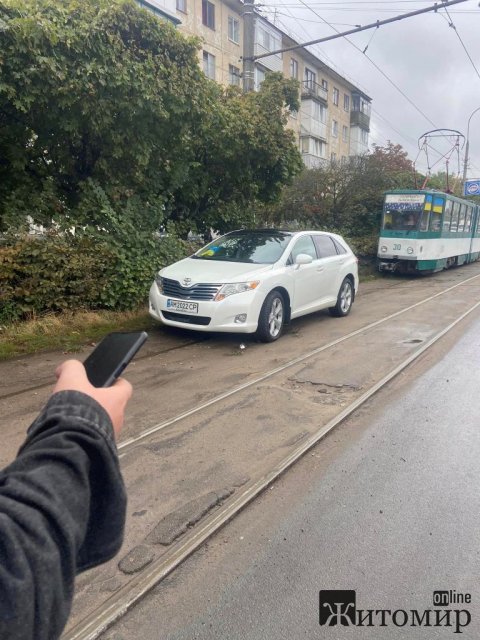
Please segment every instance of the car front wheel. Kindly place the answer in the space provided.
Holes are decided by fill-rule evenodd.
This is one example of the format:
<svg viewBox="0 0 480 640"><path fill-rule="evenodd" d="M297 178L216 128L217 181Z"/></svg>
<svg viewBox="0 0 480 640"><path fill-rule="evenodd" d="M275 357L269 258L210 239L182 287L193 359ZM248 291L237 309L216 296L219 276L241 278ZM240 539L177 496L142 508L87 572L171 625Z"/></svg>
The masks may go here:
<svg viewBox="0 0 480 640"><path fill-rule="evenodd" d="M353 303L354 293L352 282L349 278L345 278L343 281L338 294L337 301L335 306L329 308L329 311L332 316L339 317L343 317L349 314L351 307Z"/></svg>
<svg viewBox="0 0 480 640"><path fill-rule="evenodd" d="M281 335L283 331L285 320L285 304L284 299L281 293L277 291L273 291L269 293L264 302L259 317L257 331L257 337L264 342L272 342L278 339Z"/></svg>

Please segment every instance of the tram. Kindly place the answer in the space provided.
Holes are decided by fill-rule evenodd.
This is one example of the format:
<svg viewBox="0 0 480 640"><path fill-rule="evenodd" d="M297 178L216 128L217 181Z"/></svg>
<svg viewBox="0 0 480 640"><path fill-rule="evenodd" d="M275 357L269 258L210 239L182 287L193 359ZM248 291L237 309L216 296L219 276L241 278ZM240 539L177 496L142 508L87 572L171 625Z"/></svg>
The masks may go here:
<svg viewBox="0 0 480 640"><path fill-rule="evenodd" d="M480 254L480 205L437 190L396 190L385 193L381 230L378 247L377 262L379 271L405 273L432 273L454 266L479 260Z"/></svg>

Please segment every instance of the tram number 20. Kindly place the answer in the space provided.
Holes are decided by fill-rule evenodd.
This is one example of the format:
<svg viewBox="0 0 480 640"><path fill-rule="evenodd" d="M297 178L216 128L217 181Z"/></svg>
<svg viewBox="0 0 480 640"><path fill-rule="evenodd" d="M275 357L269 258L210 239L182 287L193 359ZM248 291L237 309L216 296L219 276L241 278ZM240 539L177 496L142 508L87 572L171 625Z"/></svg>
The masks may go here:
<svg viewBox="0 0 480 640"><path fill-rule="evenodd" d="M401 244L393 244L393 251L397 251L401 250Z"/></svg>

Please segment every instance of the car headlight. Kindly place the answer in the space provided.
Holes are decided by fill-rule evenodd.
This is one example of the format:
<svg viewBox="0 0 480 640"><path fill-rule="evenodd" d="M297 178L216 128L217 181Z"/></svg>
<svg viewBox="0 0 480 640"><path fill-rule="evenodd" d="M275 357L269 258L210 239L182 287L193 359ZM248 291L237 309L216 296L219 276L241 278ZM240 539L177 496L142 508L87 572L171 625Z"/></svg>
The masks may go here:
<svg viewBox="0 0 480 640"><path fill-rule="evenodd" d="M387 248L384 244L382 247L381 245L380 251L384 253L387 252Z"/></svg>
<svg viewBox="0 0 480 640"><path fill-rule="evenodd" d="M162 278L161 276L157 274L155 278L155 282L158 288L160 293L163 293L163 285Z"/></svg>
<svg viewBox="0 0 480 640"><path fill-rule="evenodd" d="M250 282L232 283L223 285L215 297L215 301L220 301L231 295L253 290L259 286L260 282L258 281L252 281Z"/></svg>

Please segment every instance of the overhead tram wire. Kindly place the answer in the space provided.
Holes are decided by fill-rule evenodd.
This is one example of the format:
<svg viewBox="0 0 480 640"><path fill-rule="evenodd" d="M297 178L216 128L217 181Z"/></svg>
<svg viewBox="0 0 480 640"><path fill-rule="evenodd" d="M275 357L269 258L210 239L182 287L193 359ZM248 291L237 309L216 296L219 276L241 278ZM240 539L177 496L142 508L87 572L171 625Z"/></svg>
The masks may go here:
<svg viewBox="0 0 480 640"><path fill-rule="evenodd" d="M390 19L386 21L378 21L375 24L357 28L349 32L341 33L331 24L302 0L300 0L301 4L306 8L313 12L320 20L335 31L337 35L308 42L301 45L296 45L257 56L251 57L255 60L265 57L307 46L313 45L339 37L343 37L353 46L365 56L377 69L426 120L435 127L438 128L436 124L424 113L383 71L365 52L366 48L363 51L344 34L353 33L370 28L378 28L379 25L392 22L395 19ZM455 1L446 3L442 1L441 7L436 6L432 7L408 14L403 14L399 19L416 15L441 8L454 4L459 4ZM442 153L433 147L430 148L440 155L441 160L444 156ZM286 3L282 3L282 7L287 7ZM292 18L296 18L289 11ZM467 0L458 0L461 2ZM302 30L307 33L303 27Z"/></svg>
<svg viewBox="0 0 480 640"><path fill-rule="evenodd" d="M300 1L302 5L314 13L324 23L334 30L340 37L340 35L366 57L369 61L388 81L426 120L436 128L439 127L419 108L387 74L366 54L366 48L362 51L358 46L343 34L342 34L325 19L303 0ZM442 4L440 8L446 8L447 4L442 0ZM441 152L432 147L432 149L441 156Z"/></svg>
<svg viewBox="0 0 480 640"><path fill-rule="evenodd" d="M447 21L449 25L455 32L463 48L479 79L480 79L480 74L461 37L450 15L446 6L444 7L445 12L448 17ZM442 13L439 14L444 17Z"/></svg>
<svg viewBox="0 0 480 640"><path fill-rule="evenodd" d="M438 11L439 7L438 3L433 4L435 5L404 14L401 14L394 17L372 23L349 30L345 32L340 32L331 26L336 33L332 35L302 43L256 55L245 57L244 60L256 61L263 58L282 53L333 40L342 37L346 39L350 42L345 36L375 28L398 21L433 11ZM468 1L466 0L450 0L446 1L442 0L442 7L455 5ZM327 21L304 2L301 0L302 4L309 9L323 21L330 26Z"/></svg>
<svg viewBox="0 0 480 640"><path fill-rule="evenodd" d="M403 138L406 142L413 146L417 147L417 140L410 138L396 129L391 122L376 110L372 109L375 114L385 121L392 131L393 131ZM278 20L288 34L289 31L297 40L301 39L290 27L284 24L282 20ZM318 47L318 52L321 57L329 60L334 67L336 66L326 53ZM386 143L391 142L391 138L383 131L382 138ZM302 25L298 25L306 36L310 38L310 35ZM296 20L296 18L288 8L289 17ZM340 69L337 70L348 79L348 76ZM310 116L303 109L298 110L305 115ZM433 149L440 155L442 155L440 151ZM282 6L286 6L286 3L282 1ZM426 167L425 172L428 170Z"/></svg>
<svg viewBox="0 0 480 640"><path fill-rule="evenodd" d="M344 35L342 34L318 13L307 4L304 0L299 0L303 5L312 12L341 36L370 61L370 62L393 87L414 107L416 111L422 115L428 122L436 128L438 127L405 93L367 54L363 52L361 48ZM378 28L378 22L376 26Z"/></svg>

